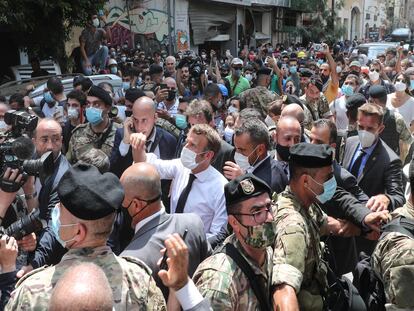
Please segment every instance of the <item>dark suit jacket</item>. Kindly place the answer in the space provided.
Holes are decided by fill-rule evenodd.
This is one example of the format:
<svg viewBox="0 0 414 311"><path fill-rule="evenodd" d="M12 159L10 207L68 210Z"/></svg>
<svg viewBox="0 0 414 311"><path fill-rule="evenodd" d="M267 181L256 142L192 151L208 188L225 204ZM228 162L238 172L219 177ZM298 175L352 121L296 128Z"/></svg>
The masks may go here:
<svg viewBox="0 0 414 311"><path fill-rule="evenodd" d="M265 160L257 167L256 167L252 173L256 176L260 178L267 183L274 192L279 193L285 190L287 183L288 185L288 180L286 175L283 170L282 165L270 156Z"/></svg>
<svg viewBox="0 0 414 311"><path fill-rule="evenodd" d="M230 161L234 162L234 158L235 148L224 140L221 140L221 146L214 160L211 165L218 171L222 174L223 174L223 168L226 161Z"/></svg>
<svg viewBox="0 0 414 311"><path fill-rule="evenodd" d="M124 157L120 154L119 150L119 146L123 138L124 132L124 128L118 128L115 134L114 144L110 158L110 169L116 176L120 177L125 170L133 163L132 151L129 147L128 153ZM160 154L160 158L166 160L174 158L175 151L177 147L177 141L175 137L171 134L165 130L157 126L156 131L154 142L159 142L155 145L159 145Z"/></svg>
<svg viewBox="0 0 414 311"><path fill-rule="evenodd" d="M138 230L130 243L121 254L121 256L132 256L140 259L148 265L153 272L153 276L157 284L163 292L164 297L168 297L168 289L162 283L158 276L159 267L157 263L161 256L160 250L165 248L164 241L169 234L176 233L182 235L185 229L189 229L186 237L185 242L188 247L189 253L189 268L188 273L191 278L200 263L211 254L211 248L207 242L203 224L198 215L190 213L176 214L169 214L162 212L159 216L151 220Z"/></svg>
<svg viewBox="0 0 414 311"><path fill-rule="evenodd" d="M377 144L372 153L368 159L361 175L357 178L358 184L369 197L381 194L387 195L390 200L389 210L391 211L402 206L405 202L404 193L402 183L402 165L398 156L380 139ZM343 168L349 168L350 164L359 144L359 140L358 137L351 137L347 139L343 162Z"/></svg>
<svg viewBox="0 0 414 311"><path fill-rule="evenodd" d="M355 177L349 172L341 166L338 162L334 161L333 163L334 175L338 186L342 188L352 194L356 199L362 203L366 204L369 198L359 186Z"/></svg>
<svg viewBox="0 0 414 311"><path fill-rule="evenodd" d="M398 156L380 139L377 144L367 161L361 175L357 178L358 184L366 194L370 197L380 194L385 194L390 200L389 211L402 206L405 202L402 181L402 165ZM343 167L349 168L353 157L359 145L359 137L351 137L347 139L345 149L343 161ZM374 249L376 243L359 237L356 238L358 252L363 251L370 255Z"/></svg>

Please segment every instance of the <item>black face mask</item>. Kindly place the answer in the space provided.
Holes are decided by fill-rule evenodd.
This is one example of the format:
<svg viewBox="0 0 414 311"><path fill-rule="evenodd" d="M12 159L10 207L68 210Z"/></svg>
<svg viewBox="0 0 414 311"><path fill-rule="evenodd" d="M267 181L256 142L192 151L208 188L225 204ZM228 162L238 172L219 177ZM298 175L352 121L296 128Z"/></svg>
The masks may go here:
<svg viewBox="0 0 414 311"><path fill-rule="evenodd" d="M283 146L277 143L276 148L277 153L282 160L286 162L289 160L290 154L290 150L289 152L290 147L288 146Z"/></svg>
<svg viewBox="0 0 414 311"><path fill-rule="evenodd" d="M169 90L168 93L168 95L166 99L169 101L171 101L175 99L176 95L176 91L174 90Z"/></svg>
<svg viewBox="0 0 414 311"><path fill-rule="evenodd" d="M47 103L48 107L51 108L55 106L56 102L54 101L50 103Z"/></svg>
<svg viewBox="0 0 414 311"><path fill-rule="evenodd" d="M126 117L131 117L132 115L132 110L128 111L126 109L125 113Z"/></svg>
<svg viewBox="0 0 414 311"><path fill-rule="evenodd" d="M329 76L327 76L321 75L321 79L324 85L329 79Z"/></svg>

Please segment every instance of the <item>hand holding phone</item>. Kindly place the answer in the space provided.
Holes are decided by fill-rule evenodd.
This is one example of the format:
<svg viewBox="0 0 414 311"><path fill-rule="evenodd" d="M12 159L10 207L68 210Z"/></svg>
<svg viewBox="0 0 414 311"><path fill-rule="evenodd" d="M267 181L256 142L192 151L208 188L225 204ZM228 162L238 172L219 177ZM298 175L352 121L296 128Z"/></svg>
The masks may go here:
<svg viewBox="0 0 414 311"><path fill-rule="evenodd" d="M161 261L160 266L160 270L168 270L167 259L168 259L167 250L165 250L165 252ZM186 237L188 232L188 228L187 230L186 228L182 236L182 240L185 242Z"/></svg>

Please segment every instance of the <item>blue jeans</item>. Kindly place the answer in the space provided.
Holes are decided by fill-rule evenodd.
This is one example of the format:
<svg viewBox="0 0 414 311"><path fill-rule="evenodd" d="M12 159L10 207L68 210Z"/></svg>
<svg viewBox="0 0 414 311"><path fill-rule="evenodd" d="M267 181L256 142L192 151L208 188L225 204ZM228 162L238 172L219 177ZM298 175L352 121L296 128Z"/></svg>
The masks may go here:
<svg viewBox="0 0 414 311"><path fill-rule="evenodd" d="M108 56L109 51L107 46L101 46L95 53L95 54L88 56L89 63L93 66L94 66L100 70L101 70L105 69L106 65L106 61ZM92 75L92 68L90 67L86 67L86 64L84 60L82 60L82 68L85 75Z"/></svg>

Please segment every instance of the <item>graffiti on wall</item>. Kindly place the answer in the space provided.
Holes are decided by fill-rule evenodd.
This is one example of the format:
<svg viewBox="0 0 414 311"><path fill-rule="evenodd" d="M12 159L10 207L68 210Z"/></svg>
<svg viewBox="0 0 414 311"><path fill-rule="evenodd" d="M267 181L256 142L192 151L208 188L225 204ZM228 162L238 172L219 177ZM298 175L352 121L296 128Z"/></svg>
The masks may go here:
<svg viewBox="0 0 414 311"><path fill-rule="evenodd" d="M128 41L129 48L139 45L145 50L149 52L164 49L168 42L168 16L166 11L155 9L140 7L131 8L129 11L124 7L115 5L108 7L107 15L107 21L111 34L112 46L121 45Z"/></svg>

